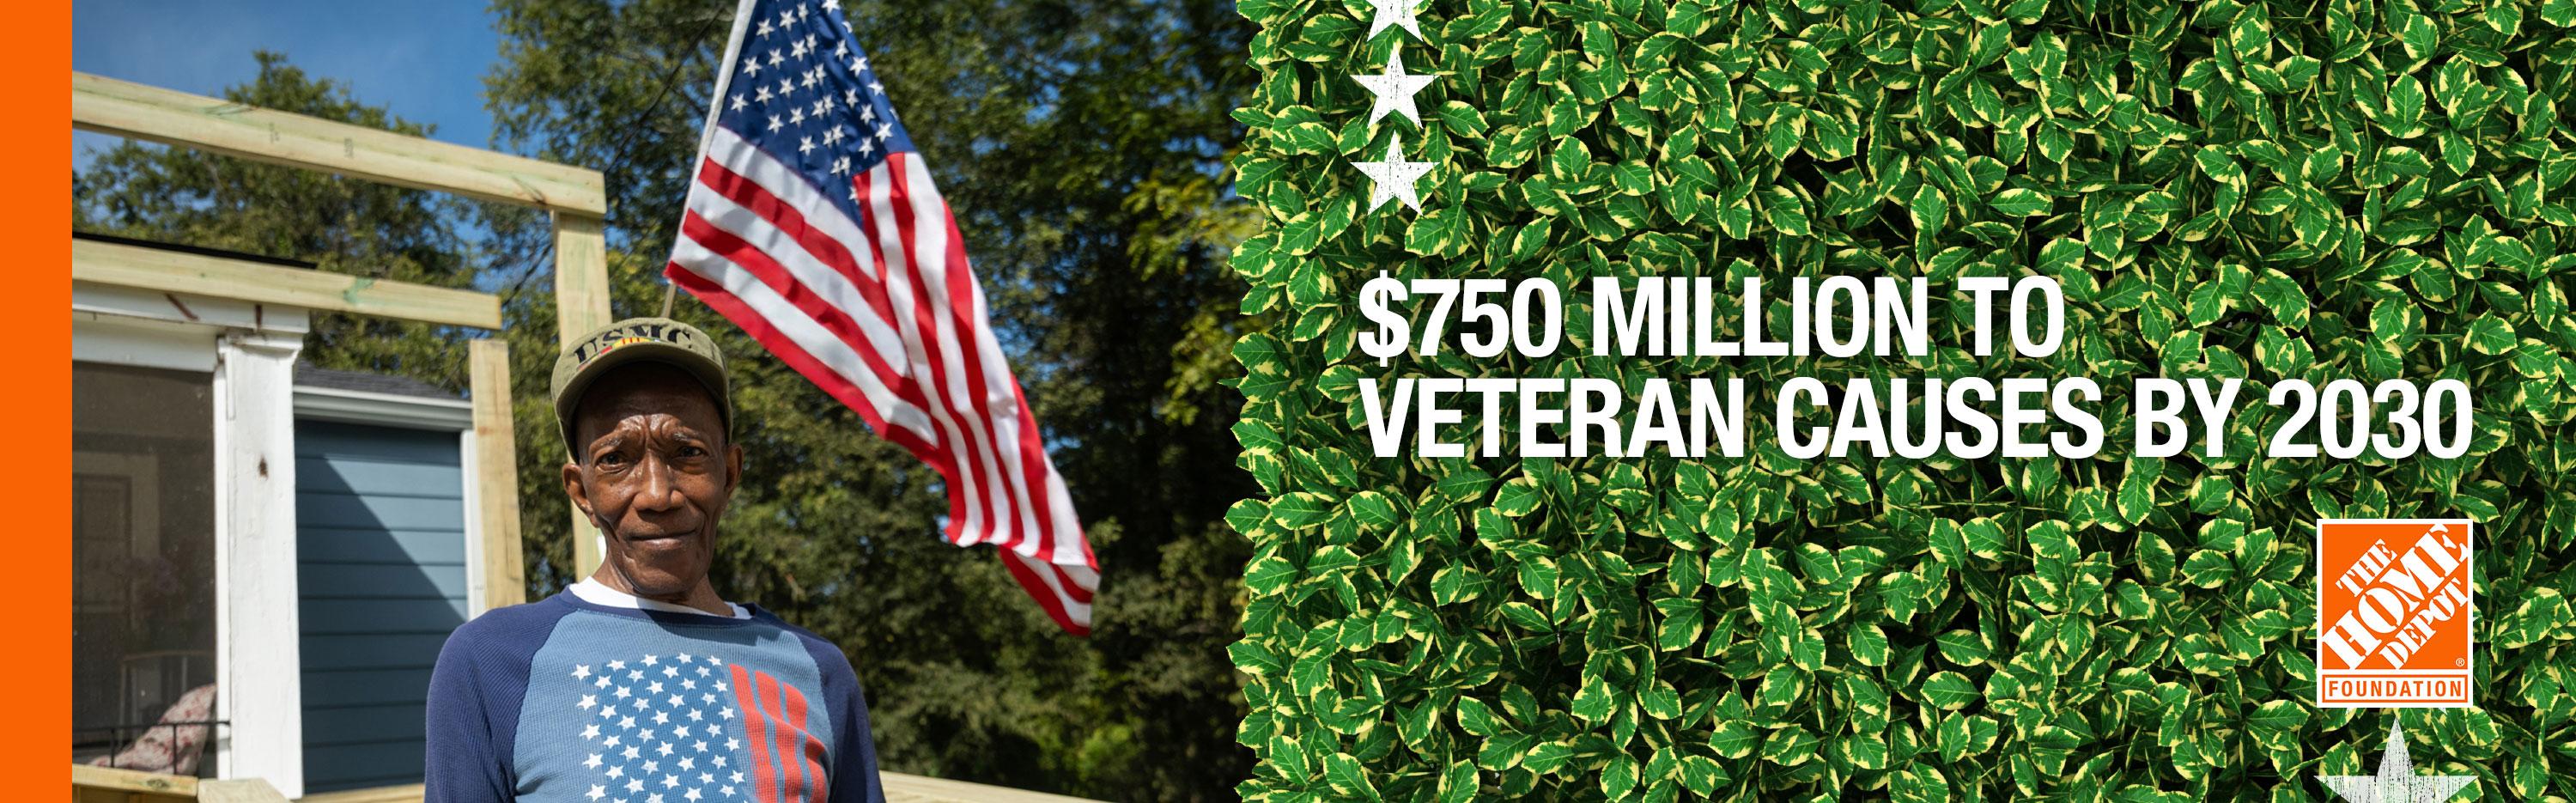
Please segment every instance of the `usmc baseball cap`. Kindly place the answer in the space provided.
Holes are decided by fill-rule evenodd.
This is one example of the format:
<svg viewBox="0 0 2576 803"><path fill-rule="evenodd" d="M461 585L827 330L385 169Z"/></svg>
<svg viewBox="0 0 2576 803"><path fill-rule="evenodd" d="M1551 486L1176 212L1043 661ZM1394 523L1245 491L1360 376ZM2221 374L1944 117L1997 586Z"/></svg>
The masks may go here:
<svg viewBox="0 0 2576 803"><path fill-rule="evenodd" d="M668 318L648 317L621 320L595 330L572 341L560 353L552 375L552 397L566 451L578 457L573 423L580 398L592 383L615 368L639 362L660 362L679 368L697 380L714 398L729 439L733 414L729 396L729 385L723 359L712 339L701 330Z"/></svg>

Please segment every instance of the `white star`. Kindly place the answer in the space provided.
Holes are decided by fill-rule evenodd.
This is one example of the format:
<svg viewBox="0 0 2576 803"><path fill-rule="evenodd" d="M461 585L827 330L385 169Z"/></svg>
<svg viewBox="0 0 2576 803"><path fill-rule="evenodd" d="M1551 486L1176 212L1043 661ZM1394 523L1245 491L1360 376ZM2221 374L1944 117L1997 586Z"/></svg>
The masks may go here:
<svg viewBox="0 0 2576 803"><path fill-rule="evenodd" d="M587 725L583 732L583 736L586 740L599 738L600 728L596 723Z"/></svg>
<svg viewBox="0 0 2576 803"><path fill-rule="evenodd" d="M875 123L876 117L874 106L870 105L861 107L860 118L863 122Z"/></svg>
<svg viewBox="0 0 2576 803"><path fill-rule="evenodd" d="M852 66L853 71L858 72L865 72L870 69L869 58L861 57L856 60Z"/></svg>
<svg viewBox="0 0 2576 803"><path fill-rule="evenodd" d="M756 30L756 36L765 37L773 33L775 29L768 20L763 19Z"/></svg>
<svg viewBox="0 0 2576 803"><path fill-rule="evenodd" d="M657 745L657 755L666 756L672 755L674 748L670 743L665 742Z"/></svg>
<svg viewBox="0 0 2576 803"><path fill-rule="evenodd" d="M690 737L690 729L685 725L675 729L674 736L675 739L684 739Z"/></svg>
<svg viewBox="0 0 2576 803"><path fill-rule="evenodd" d="M643 790L643 782L639 779L629 779L625 789L629 792L639 792Z"/></svg>
<svg viewBox="0 0 2576 803"><path fill-rule="evenodd" d="M810 52L818 49L818 38L815 34L809 33L801 40L801 44ZM806 9L803 7L799 7L800 17L804 16Z"/></svg>
<svg viewBox="0 0 2576 803"><path fill-rule="evenodd" d="M604 689L609 687L611 683L610 679L604 674L598 678L593 682L594 687Z"/></svg>
<svg viewBox="0 0 2576 803"><path fill-rule="evenodd" d="M635 718L631 716L621 718L620 723L620 728L633 728L635 725Z"/></svg>
<svg viewBox="0 0 2576 803"><path fill-rule="evenodd" d="M753 99L759 103L766 104L774 97L766 85L759 85Z"/></svg>
<svg viewBox="0 0 2576 803"><path fill-rule="evenodd" d="M801 126L805 120L804 108L800 106L792 108L788 120L790 124Z"/></svg>
<svg viewBox="0 0 2576 803"><path fill-rule="evenodd" d="M663 796L657 793L649 796L646 803L665 803Z"/></svg>
<svg viewBox="0 0 2576 803"><path fill-rule="evenodd" d="M811 88L821 81L821 79L819 67L816 70L810 71L803 75L801 86L807 88Z"/></svg>
<svg viewBox="0 0 2576 803"><path fill-rule="evenodd" d="M684 705L684 700L682 696L677 694L673 694L668 699L671 706L676 707Z"/></svg>
<svg viewBox="0 0 2576 803"><path fill-rule="evenodd" d="M587 760L583 763L586 768L596 769L602 762L602 758L601 754L588 754Z"/></svg>
<svg viewBox="0 0 2576 803"><path fill-rule="evenodd" d="M663 787L668 788L676 788L679 784L677 777L672 775L664 775Z"/></svg>
<svg viewBox="0 0 2576 803"><path fill-rule="evenodd" d="M583 695L577 706L583 710L587 710L595 706L599 705L595 695Z"/></svg>
<svg viewBox="0 0 2576 803"><path fill-rule="evenodd" d="M742 774L738 771L730 773L729 780L733 783L741 783L743 779Z"/></svg>
<svg viewBox="0 0 2576 803"><path fill-rule="evenodd" d="M807 55L808 51L808 47L806 41L802 40L796 40L791 42L790 56L794 58L801 59Z"/></svg>
<svg viewBox="0 0 2576 803"><path fill-rule="evenodd" d="M716 696L712 693L706 693L701 695L701 699L708 704L712 704ZM724 684L718 683L717 688L721 689Z"/></svg>
<svg viewBox="0 0 2576 803"><path fill-rule="evenodd" d="M659 771L658 761L648 760L643 763L643 769L647 774Z"/></svg>
<svg viewBox="0 0 2576 803"><path fill-rule="evenodd" d="M707 656L707 662L715 664L721 664L723 659L713 656Z"/></svg>
<svg viewBox="0 0 2576 803"><path fill-rule="evenodd" d="M812 137L801 137L800 144L797 150L801 153L807 153L814 149L815 146Z"/></svg>
<svg viewBox="0 0 2576 803"><path fill-rule="evenodd" d="M676 658L679 662L684 664L692 662L693 658L687 654L683 653L676 656Z"/></svg>
<svg viewBox="0 0 2576 803"><path fill-rule="evenodd" d="M622 758L629 760L633 760L639 758L641 754L641 750L640 746L628 745L621 754Z"/></svg>
<svg viewBox="0 0 2576 803"><path fill-rule="evenodd" d="M726 746L728 751L739 750L739 739L730 738L726 740ZM739 776L735 779L739 782Z"/></svg>
<svg viewBox="0 0 2576 803"><path fill-rule="evenodd" d="M845 40L837 43L833 54L835 58L846 58L849 54L848 44Z"/></svg>
<svg viewBox="0 0 2576 803"><path fill-rule="evenodd" d="M588 665L578 665L570 676L576 679L587 679L592 674Z"/></svg>
<svg viewBox="0 0 2576 803"><path fill-rule="evenodd" d="M878 123L875 127L874 137L881 141L890 139L892 126L890 123Z"/></svg>
<svg viewBox="0 0 2576 803"><path fill-rule="evenodd" d="M727 684L723 681L720 680L714 683L714 688L719 692L728 690Z"/></svg>
<svg viewBox="0 0 2576 803"><path fill-rule="evenodd" d="M1415 0L1368 0L1374 11L1367 37L1372 40L1381 32L1390 27L1400 27L1413 34L1416 39L1423 39L1424 35L1419 28L1414 8Z"/></svg>
<svg viewBox="0 0 2576 803"><path fill-rule="evenodd" d="M700 773L699 778L701 784L710 784L714 782L714 776L710 773Z"/></svg>
<svg viewBox="0 0 2576 803"><path fill-rule="evenodd" d="M720 790L722 794L729 797L734 795L734 787L730 785L725 785Z"/></svg>
<svg viewBox="0 0 2576 803"><path fill-rule="evenodd" d="M677 765L680 770L695 770L694 758L682 757Z"/></svg>
<svg viewBox="0 0 2576 803"><path fill-rule="evenodd" d="M768 64L773 67L782 66L784 59L782 53L776 49L771 49L769 52Z"/></svg>
<svg viewBox="0 0 2576 803"><path fill-rule="evenodd" d="M827 141L835 141L840 138L841 128L837 126L826 135ZM694 690L696 685L694 680L682 680L682 689ZM837 170L846 173L847 167L846 157L843 157Z"/></svg>
<svg viewBox="0 0 2576 803"><path fill-rule="evenodd" d="M669 716L667 712L656 712L653 719L656 725L669 723Z"/></svg>
<svg viewBox="0 0 2576 803"><path fill-rule="evenodd" d="M793 9L782 9L779 23L781 27L792 25L795 21L796 17Z"/></svg>
<svg viewBox="0 0 2576 803"><path fill-rule="evenodd" d="M814 106L814 114L819 117L827 115L833 110L835 103L833 99L826 94L819 97Z"/></svg>
<svg viewBox="0 0 2576 803"><path fill-rule="evenodd" d="M707 751L708 747L707 741L699 740L694 742L693 746L696 751L701 752Z"/></svg>
<svg viewBox="0 0 2576 803"><path fill-rule="evenodd" d="M620 745L621 741L621 737L616 735L608 735L603 742L603 747L616 747Z"/></svg>
<svg viewBox="0 0 2576 803"><path fill-rule="evenodd" d="M608 668L612 670L622 670L626 668L625 662L621 660L613 660L608 664Z"/></svg>
<svg viewBox="0 0 2576 803"><path fill-rule="evenodd" d="M631 688L620 686L615 689L614 696L622 700L631 696Z"/></svg>
<svg viewBox="0 0 2576 803"><path fill-rule="evenodd" d="M1415 93L1435 82L1437 76L1425 75L1411 75L1405 72L1399 45L1390 55L1385 72L1374 75L1352 75L1352 79L1374 95L1374 104L1368 119L1368 125L1374 125L1390 113L1399 112L1418 127L1421 123L1413 97Z"/></svg>
<svg viewBox="0 0 2576 803"><path fill-rule="evenodd" d="M673 677L678 675L678 668L675 666L665 666L663 670L666 677Z"/></svg>
<svg viewBox="0 0 2576 803"><path fill-rule="evenodd" d="M623 777L623 771L622 767L615 766L611 766L605 773L607 777L614 778Z"/></svg>
<svg viewBox="0 0 2576 803"><path fill-rule="evenodd" d="M791 79L782 77L778 84L778 95L782 97L789 95L796 89Z"/></svg>
<svg viewBox="0 0 2576 803"><path fill-rule="evenodd" d="M843 98L845 105L852 106L858 106L859 102L857 97L857 93L855 89L846 89ZM701 670L703 673L704 669L702 666Z"/></svg>
<svg viewBox="0 0 2576 803"><path fill-rule="evenodd" d="M702 721L703 715L702 710L693 708L688 711L691 721ZM842 161L836 165L836 173L847 173L847 164L846 157L843 157Z"/></svg>
<svg viewBox="0 0 2576 803"><path fill-rule="evenodd" d="M865 86L874 94L879 95L884 95L884 90L880 82L872 80Z"/></svg>
<svg viewBox="0 0 2576 803"><path fill-rule="evenodd" d="M714 766L722 768L727 765L727 757L720 754L714 757L712 762Z"/></svg>
<svg viewBox="0 0 2576 803"><path fill-rule="evenodd" d="M654 738L655 730L647 728L640 731L637 738L639 742L649 741Z"/></svg>
<svg viewBox="0 0 2576 803"><path fill-rule="evenodd" d="M1374 181L1369 208L1371 212L1391 199L1399 198L1409 207L1418 212L1422 210L1414 183L1434 168L1434 163L1405 161L1401 149L1401 140L1399 136L1392 139L1383 161L1351 163Z"/></svg>
<svg viewBox="0 0 2576 803"><path fill-rule="evenodd" d="M650 693L659 694L663 692L663 687L662 683L658 681L654 681L649 684L647 688Z"/></svg>
<svg viewBox="0 0 2576 803"><path fill-rule="evenodd" d="M728 720L732 719L735 714L734 709L728 707L720 710L720 716Z"/></svg>
<svg viewBox="0 0 2576 803"><path fill-rule="evenodd" d="M684 796L686 800L693 801L697 801L701 799L700 789L694 788L687 790Z"/></svg>
<svg viewBox="0 0 2576 803"><path fill-rule="evenodd" d="M821 7L827 11L834 11L840 8L839 0L823 0Z"/></svg>
<svg viewBox="0 0 2576 803"><path fill-rule="evenodd" d="M861 140L858 147L858 152L864 155L873 153L875 146L873 140Z"/></svg>
<svg viewBox="0 0 2576 803"><path fill-rule="evenodd" d="M748 107L744 97L739 93L731 95L730 102L730 109L734 111L741 111Z"/></svg>
<svg viewBox="0 0 2576 803"><path fill-rule="evenodd" d="M2442 803L2476 781L2476 776L2419 776L2414 774L2407 745L2398 722L2393 716L2378 774L2374 776L2324 775L2319 779L2339 797L2352 803Z"/></svg>
<svg viewBox="0 0 2576 803"><path fill-rule="evenodd" d="M600 785L592 785L586 794L587 797L594 801L598 800L606 796L606 792L604 786Z"/></svg>

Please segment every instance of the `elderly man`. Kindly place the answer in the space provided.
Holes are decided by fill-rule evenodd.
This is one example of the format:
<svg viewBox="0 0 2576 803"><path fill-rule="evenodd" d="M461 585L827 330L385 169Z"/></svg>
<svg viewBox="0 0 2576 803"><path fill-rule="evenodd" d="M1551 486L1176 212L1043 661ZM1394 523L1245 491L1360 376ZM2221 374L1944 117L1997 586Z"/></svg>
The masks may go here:
<svg viewBox="0 0 2576 803"><path fill-rule="evenodd" d="M571 343L557 360L553 378L554 409L571 458L561 470L565 493L606 538L604 559L591 576L542 601L490 611L455 630L439 655L428 696L426 798L431 803L514 800L580 803L712 803L716 801L882 801L864 696L848 661L835 646L752 605L726 602L708 579L721 516L742 475L742 451L731 440L733 420L723 359L704 332L669 319L622 320Z"/></svg>

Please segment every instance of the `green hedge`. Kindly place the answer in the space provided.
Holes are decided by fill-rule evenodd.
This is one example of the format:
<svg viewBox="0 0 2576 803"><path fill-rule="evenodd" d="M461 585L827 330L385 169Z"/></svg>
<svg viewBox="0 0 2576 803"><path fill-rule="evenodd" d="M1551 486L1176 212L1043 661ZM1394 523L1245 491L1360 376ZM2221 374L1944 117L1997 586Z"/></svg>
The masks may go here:
<svg viewBox="0 0 2576 803"><path fill-rule="evenodd" d="M1243 464L1267 491L1230 516L1253 545L1243 639L1231 648L1251 709L1240 736L1262 759L1246 798L1482 798L2321 799L2313 774L2375 769L2388 715L2313 708L2312 520L2326 516L2461 516L2480 520L2479 708L2405 714L2418 765L2479 774L2482 795L2576 796L2576 614L2571 614L2576 326L2569 321L2571 135L2558 110L2576 84L2576 2L1791 2L1435 0L1420 10L1426 44L1395 28L1364 39L1372 11L1359 0L1240 0L1263 79L1246 109L1239 192L1272 220L1232 261L1252 285L1243 308L1269 325L1240 341ZM1791 460L1769 447L1745 459L1444 460L1370 457L1353 380L1362 376L1745 376L1758 389L1795 376L2092 376L2108 390L2109 448L2096 460ZM1937 292L1935 354L1914 360L1618 359L1582 356L1580 330L1556 358L1367 360L1351 349L1358 284L1383 268L1404 276L1754 275L2055 275L2069 293L2069 346L2048 359L1970 358ZM2256 455L2282 417L2260 404L2270 383L2285 378L2461 378L2479 403L2473 449L2460 459L2266 460ZM2248 378L2227 458L2128 459L2127 382L2152 376ZM1399 41L1409 70L1442 77L1419 96L1425 121L1365 125L1369 96L1346 76L1378 71ZM1439 163L1423 184L1425 210L1365 209L1370 184L1349 162L1377 159L1398 134L1411 158Z"/></svg>

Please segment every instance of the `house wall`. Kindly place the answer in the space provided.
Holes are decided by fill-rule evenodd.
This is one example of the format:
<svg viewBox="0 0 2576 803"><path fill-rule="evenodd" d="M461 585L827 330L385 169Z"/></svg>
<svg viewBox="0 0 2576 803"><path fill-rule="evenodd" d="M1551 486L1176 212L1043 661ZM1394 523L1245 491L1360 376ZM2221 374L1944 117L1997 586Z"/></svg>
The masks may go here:
<svg viewBox="0 0 2576 803"><path fill-rule="evenodd" d="M297 421L298 577L302 627L305 789L316 792L420 782L423 758L423 709L431 669L447 634L471 615L464 463L459 432L304 419Z"/></svg>

